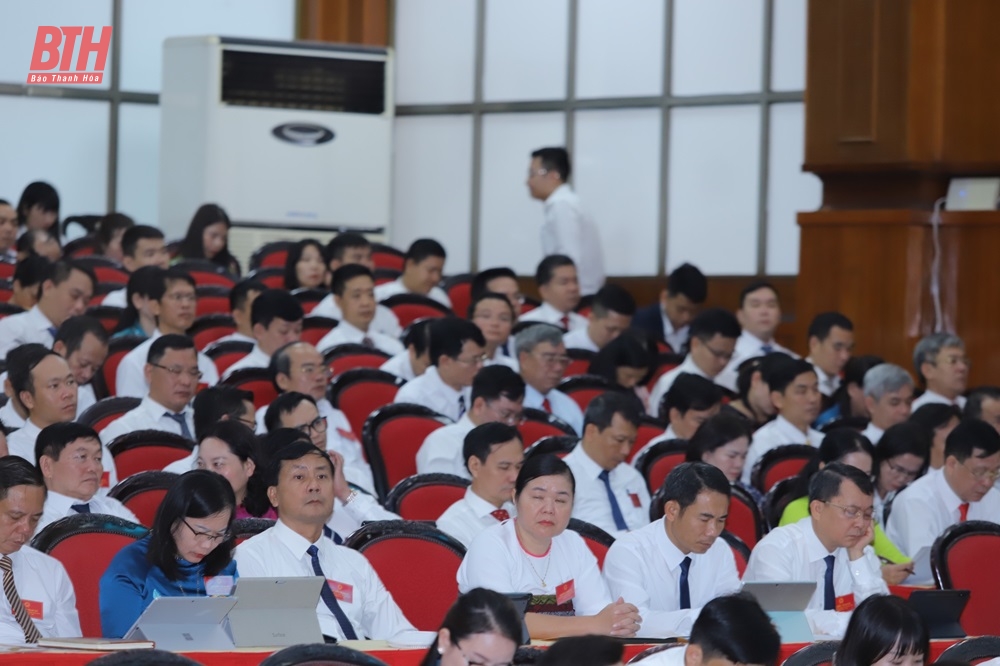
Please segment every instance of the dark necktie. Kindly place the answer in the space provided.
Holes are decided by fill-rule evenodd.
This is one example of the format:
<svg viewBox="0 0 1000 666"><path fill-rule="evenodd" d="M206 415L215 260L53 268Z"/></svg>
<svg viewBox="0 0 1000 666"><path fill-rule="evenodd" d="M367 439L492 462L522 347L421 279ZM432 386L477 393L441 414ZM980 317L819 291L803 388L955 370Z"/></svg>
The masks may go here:
<svg viewBox="0 0 1000 666"><path fill-rule="evenodd" d="M959 507L960 518L959 522L966 522L968 518L969 502L961 503Z"/></svg>
<svg viewBox="0 0 1000 666"><path fill-rule="evenodd" d="M691 609L689 585L688 578L690 565L692 561L690 556L686 556L680 563L681 572L679 580L679 589L680 609Z"/></svg>
<svg viewBox="0 0 1000 666"><path fill-rule="evenodd" d="M336 598L331 590L327 579L320 564L318 556L318 549L315 545L311 545L307 551L311 558L311 563L315 574L324 578L321 594L322 599L331 611L339 624L346 640L355 640L358 638L351 623L342 609L339 605Z"/></svg>
<svg viewBox="0 0 1000 666"><path fill-rule="evenodd" d="M491 514L496 520L501 522L509 519L509 512L504 509L498 509L491 512Z"/></svg>
<svg viewBox="0 0 1000 666"><path fill-rule="evenodd" d="M824 577L824 610L834 610L836 597L834 585L834 569L835 555L829 555L824 558L826 565L826 569Z"/></svg>
<svg viewBox="0 0 1000 666"><path fill-rule="evenodd" d="M467 410L464 395L460 395L458 399L458 404L459 408L458 413L460 418L465 414Z"/></svg>
<svg viewBox="0 0 1000 666"><path fill-rule="evenodd" d="M604 484L608 497L613 519L617 530L622 531L628 531L628 526L624 518L620 507L615 496L610 483L609 470L602 470L598 477Z"/></svg>
<svg viewBox="0 0 1000 666"><path fill-rule="evenodd" d="M54 339L57 335L58 331L57 327L52 326L54 327L48 327L47 330Z"/></svg>
<svg viewBox="0 0 1000 666"><path fill-rule="evenodd" d="M91 509L88 503L80 503L71 505L71 509L76 512L82 514L91 514Z"/></svg>
<svg viewBox="0 0 1000 666"><path fill-rule="evenodd" d="M774 348L771 344L765 344L761 346L761 351L764 355L768 354L772 352Z"/></svg>
<svg viewBox="0 0 1000 666"><path fill-rule="evenodd" d="M374 342L369 336L364 336L361 342L362 345L368 348L374 348L375 346Z"/></svg>
<svg viewBox="0 0 1000 666"><path fill-rule="evenodd" d="M27 643L37 643L41 636L31 619L17 592L12 571L12 561L6 554L0 557L0 569L3 573L3 586L5 595L9 603L14 617L22 629Z"/></svg>
<svg viewBox="0 0 1000 666"><path fill-rule="evenodd" d="M193 439L192 435L186 421L186 419L183 413L179 414L172 413L168 411L169 412L164 412L164 416L168 417L177 423L181 429L181 434L188 439Z"/></svg>

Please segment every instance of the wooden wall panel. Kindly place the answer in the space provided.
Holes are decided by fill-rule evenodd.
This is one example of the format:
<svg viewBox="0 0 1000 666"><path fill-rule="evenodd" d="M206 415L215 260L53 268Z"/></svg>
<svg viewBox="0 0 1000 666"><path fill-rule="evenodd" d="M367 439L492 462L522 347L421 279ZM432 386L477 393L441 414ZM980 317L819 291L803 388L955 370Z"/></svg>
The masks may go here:
<svg viewBox="0 0 1000 666"><path fill-rule="evenodd" d="M298 0L297 10L298 16L298 39L340 43L362 44L372 46L385 46L389 44L390 0Z"/></svg>

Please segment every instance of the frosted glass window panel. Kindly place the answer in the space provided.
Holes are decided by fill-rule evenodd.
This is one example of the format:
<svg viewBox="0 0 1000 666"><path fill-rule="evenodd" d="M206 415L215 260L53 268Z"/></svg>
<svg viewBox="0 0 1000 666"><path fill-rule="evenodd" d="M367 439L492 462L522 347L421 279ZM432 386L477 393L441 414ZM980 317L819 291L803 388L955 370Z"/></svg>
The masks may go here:
<svg viewBox="0 0 1000 666"><path fill-rule="evenodd" d="M0 183L4 184L0 196L16 204L25 186L34 181L45 181L55 187L60 196L60 219L79 214L104 214L107 210L107 193L109 104L105 102L14 96L0 96L0 116L8 128L16 127L18 131L7 131L4 135L3 150L8 159L0 160Z"/></svg>
<svg viewBox="0 0 1000 666"><path fill-rule="evenodd" d="M0 82L22 85L26 83L38 28L43 25L60 26L94 26L95 40L99 39L102 27L112 25L112 0L98 0L83 2L76 0L47 0L43 2L20 2L12 0L3 3L2 16L3 38L0 42ZM102 83L79 86L88 89L110 89L112 55L109 49ZM75 69L82 36L78 38L70 69ZM93 69L96 56L91 55L88 60L89 67Z"/></svg>
<svg viewBox="0 0 1000 666"><path fill-rule="evenodd" d="M674 0L672 78L673 95L681 96L756 92L761 90L764 10L764 0Z"/></svg>
<svg viewBox="0 0 1000 666"><path fill-rule="evenodd" d="M807 7L807 0L774 0L773 19L771 88L775 91L800 91L805 89Z"/></svg>
<svg viewBox="0 0 1000 666"><path fill-rule="evenodd" d="M123 0L122 17L122 57L121 90L137 92L160 92L163 44L167 37L183 36L214 35L279 40L293 40L295 30L295 4L293 0L175 0L169 2L149 2L145 0Z"/></svg>
<svg viewBox="0 0 1000 666"><path fill-rule="evenodd" d="M815 175L802 172L801 167L804 160L804 105L800 103L771 105L770 128L766 273L771 274L797 274L799 259L799 228L797 222L797 212L818 210L822 199L822 183Z"/></svg>
<svg viewBox="0 0 1000 666"><path fill-rule="evenodd" d="M395 48L396 100L398 104L472 103L474 93L476 17L477 2L466 0L408 0L395 4Z"/></svg>
<svg viewBox="0 0 1000 666"><path fill-rule="evenodd" d="M445 269L446 274L469 272L470 266L472 159L472 118L466 115L396 117L394 121L393 202L390 243L404 251L414 239L425 237L435 238L444 245L448 254Z"/></svg>
<svg viewBox="0 0 1000 666"><path fill-rule="evenodd" d="M486 101L542 100L564 99L566 94L568 35L568 0L486 0L483 94Z"/></svg>
<svg viewBox="0 0 1000 666"><path fill-rule="evenodd" d="M158 202L159 186L160 108L155 105L123 103L119 109L119 123L116 206L117 211L130 215L139 223L160 226Z"/></svg>
<svg viewBox="0 0 1000 666"><path fill-rule="evenodd" d="M531 159L531 152L541 147L562 146L565 140L565 115L559 112L486 114L483 118L480 215L479 268L510 266L520 275L533 275L538 262L542 259L540 229L544 218L542 202L531 198L526 182Z"/></svg>
<svg viewBox="0 0 1000 666"><path fill-rule="evenodd" d="M573 182L584 206L594 218L601 232L605 272L610 275L652 275L657 271L660 176L661 112L658 108L657 109L578 111L575 120L575 149L573 157Z"/></svg>
<svg viewBox="0 0 1000 666"><path fill-rule="evenodd" d="M675 108L671 114L668 184L668 236L666 264L672 268L688 260L707 274L722 275L756 274L759 182L760 109L758 105Z"/></svg>
<svg viewBox="0 0 1000 666"><path fill-rule="evenodd" d="M631 0L626 4L604 0L579 0L576 64L576 98L594 98L636 96L652 96L662 94L663 84L665 2L661 0Z"/></svg>

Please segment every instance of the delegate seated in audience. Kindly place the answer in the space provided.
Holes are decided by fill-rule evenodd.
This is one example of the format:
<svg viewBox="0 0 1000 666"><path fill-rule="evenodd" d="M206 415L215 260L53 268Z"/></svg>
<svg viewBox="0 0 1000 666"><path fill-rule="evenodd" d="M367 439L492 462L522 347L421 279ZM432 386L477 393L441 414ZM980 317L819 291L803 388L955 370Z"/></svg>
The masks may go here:
<svg viewBox="0 0 1000 666"><path fill-rule="evenodd" d="M857 468L871 478L875 451L870 442L855 430L848 428L835 428L826 434L819 448L817 456L802 469L794 479L788 496L795 498L785 507L778 526L793 524L810 515L810 505L808 490L811 479L820 470L833 463L839 463ZM881 569L882 576L888 584L899 585L913 571L913 564L884 533L879 519L875 521L872 545L876 555L884 562ZM878 507L873 495L873 505L878 518Z"/></svg>
<svg viewBox="0 0 1000 666"><path fill-rule="evenodd" d="M413 322L408 326L402 340L405 350L395 355L380 366L380 370L387 372L407 381L422 375L430 365L430 354L428 344L428 328L433 319L427 318Z"/></svg>
<svg viewBox="0 0 1000 666"><path fill-rule="evenodd" d="M104 514L116 516L139 524L138 518L120 502L99 492L107 483L101 484L106 472L103 465L103 447L96 432L88 426L72 422L50 424L40 432L35 443L35 453L38 468L44 479L47 490L43 514L35 529L36 535L54 521L77 514Z"/></svg>
<svg viewBox="0 0 1000 666"><path fill-rule="evenodd" d="M60 200L58 193L54 187L48 183L41 181L35 181L26 186L22 193L17 206L18 222L24 231L35 230L42 230L57 234L59 218Z"/></svg>
<svg viewBox="0 0 1000 666"><path fill-rule="evenodd" d="M616 537L648 525L650 496L645 481L636 469L627 463L627 457L635 443L641 414L635 401L626 395L611 391L598 395L589 403L584 416L583 434L579 443L564 459L576 479L572 516L595 525Z"/></svg>
<svg viewBox="0 0 1000 666"><path fill-rule="evenodd" d="M131 337L149 338L156 331L157 319L154 309L155 304L162 300L165 287L165 270L157 266L147 266L138 269L130 275L126 288L127 296L127 304L112 334L112 338Z"/></svg>
<svg viewBox="0 0 1000 666"><path fill-rule="evenodd" d="M967 387L969 361L963 340L954 334L942 333L935 333L922 338L914 348L913 360L918 379L923 380L926 390L914 400L911 407L914 411L927 404L938 403L957 406L960 410L966 405L966 399L963 395Z"/></svg>
<svg viewBox="0 0 1000 666"><path fill-rule="evenodd" d="M659 415L660 402L678 376L685 373L692 374L714 381L725 368L733 354L733 350L740 333L739 325L735 317L729 312L720 308L713 308L700 312L690 324L690 350L682 363L659 378L651 391L650 400L650 414L655 417Z"/></svg>
<svg viewBox="0 0 1000 666"><path fill-rule="evenodd" d="M224 379L244 368L267 368L275 350L300 339L302 331L304 313L301 305L288 291L277 289L268 289L255 298L251 307L251 316L252 332L255 342L253 349L246 355L229 366L222 375Z"/></svg>
<svg viewBox="0 0 1000 666"><path fill-rule="evenodd" d="M159 336L171 334L184 336L194 321L196 308L195 282L188 274L172 267L164 273L164 290L160 299L152 301L151 306L157 322L157 328L149 338L122 357L116 372L116 396L144 397L149 390L149 379L144 369L151 346ZM215 385L219 378L216 366L205 354L196 351L197 367L201 374L199 382L209 386Z"/></svg>
<svg viewBox="0 0 1000 666"><path fill-rule="evenodd" d="M472 278L470 285L470 298L473 302L486 293L495 293L503 295L510 303L514 316L512 320L512 327L518 323L525 302L525 298L520 288L517 275L511 268L504 266L485 269L475 274ZM513 335L501 346L501 353L516 360Z"/></svg>
<svg viewBox="0 0 1000 666"><path fill-rule="evenodd" d="M0 319L0 358L5 358L12 348L24 343L39 343L51 349L58 327L69 317L85 314L96 285L96 279L90 269L70 261L61 260L54 263L42 284L37 304L29 310Z"/></svg>
<svg viewBox="0 0 1000 666"><path fill-rule="evenodd" d="M50 231L39 229L28 229L16 240L17 262L29 257L34 256L45 258L51 262L55 262L60 260L62 253L58 235Z"/></svg>
<svg viewBox="0 0 1000 666"><path fill-rule="evenodd" d="M815 369L821 394L828 399L832 397L841 384L841 375L847 362L850 358L854 347L853 322L840 312L824 312L815 316L810 324L807 332L809 355L806 359Z"/></svg>
<svg viewBox="0 0 1000 666"><path fill-rule="evenodd" d="M815 474L809 484L809 516L795 523L776 528L767 534L754 548L743 578L744 582L771 582L816 581L817 587L805 611L813 633L841 637L846 628L850 611L864 599L875 594L888 594L888 588L880 573L879 561L870 544L874 538L872 484L869 477L859 469L840 463L831 463Z"/></svg>
<svg viewBox="0 0 1000 666"><path fill-rule="evenodd" d="M491 664L511 664L516 650L522 639L522 623L520 615L509 598L495 591L482 588L476 588L458 597L445 616L434 640L419 666L469 666L474 663L485 666Z"/></svg>
<svg viewBox="0 0 1000 666"><path fill-rule="evenodd" d="M255 299L268 288L262 281L247 278L240 281L230 290L229 297L230 314L237 328L234 332L218 339L217 342L235 341L256 342L253 335L252 306Z"/></svg>
<svg viewBox="0 0 1000 666"><path fill-rule="evenodd" d="M149 387L138 406L108 424L99 434L105 446L121 435L140 430L151 429L178 434L194 442L194 429L192 409L188 406L195 393L202 374L198 366L195 346L191 338L183 335L168 334L157 337L148 348L146 362L142 372Z"/></svg>
<svg viewBox="0 0 1000 666"><path fill-rule="evenodd" d="M653 335L654 339L666 343L674 353L682 354L686 352L690 335L688 327L707 297L707 280L702 272L692 264L684 263L668 274L666 287L660 292L659 302L636 311L632 321L632 326Z"/></svg>
<svg viewBox="0 0 1000 666"><path fill-rule="evenodd" d="M238 277L241 273L239 263L228 249L228 234L232 224L225 210L216 204L206 203L199 207L194 214L178 250L178 260L207 260L218 265L232 275Z"/></svg>
<svg viewBox="0 0 1000 666"><path fill-rule="evenodd" d="M524 618L532 639L550 639L588 633L629 637L635 636L640 627L641 619L636 607L620 598L613 600L600 573L596 559L580 535L567 529L573 507L574 477L566 463L550 453L527 459L517 477L514 495L517 518L487 528L471 544L457 574L460 593L483 586L504 593L528 593L532 595Z"/></svg>
<svg viewBox="0 0 1000 666"><path fill-rule="evenodd" d="M154 266L165 270L169 267L170 257L165 245L164 235L162 231L155 227L144 225L135 225L124 231L121 242L122 256L121 262L126 271L133 275L139 268ZM108 292L101 301L102 305L125 308L131 300L128 296L127 287Z"/></svg>
<svg viewBox="0 0 1000 666"><path fill-rule="evenodd" d="M17 263L14 270L11 285L11 296L8 302L25 310L29 310L37 304L42 283L50 273L52 264L48 259L38 256L29 256Z"/></svg>
<svg viewBox="0 0 1000 666"><path fill-rule="evenodd" d="M414 241L409 247L404 256L404 268L401 276L395 280L376 286L375 291L376 300L381 302L392 296L400 294L414 294L430 298L451 309L451 302L444 290L437 286L441 280L446 258L445 248L435 240L427 238L421 238Z"/></svg>
<svg viewBox="0 0 1000 666"><path fill-rule="evenodd" d="M246 424L236 419L218 422L211 426L200 440L196 462L196 469L205 469L223 476L232 486L236 501L236 519L257 517L275 520L277 515L268 501L262 479L262 461L256 436Z"/></svg>
<svg viewBox="0 0 1000 666"><path fill-rule="evenodd" d="M624 288L613 284L606 284L598 290L593 299L590 312L587 317L588 322L586 327L567 332L564 336L564 343L568 349L574 348L597 352L628 329L636 309L635 299Z"/></svg>
<svg viewBox="0 0 1000 666"><path fill-rule="evenodd" d="M859 604L852 615L843 638L838 646L832 662L833 666L887 666L892 663L901 666L918 666L930 663L930 642L928 630L922 618L907 601L899 597L876 595L866 599Z"/></svg>
<svg viewBox="0 0 1000 666"><path fill-rule="evenodd" d="M864 401L870 416L870 422L862 432L874 445L878 445L883 434L889 427L906 421L909 416L913 393L913 380L905 370L897 365L882 363L868 370L864 375L863 388Z"/></svg>
<svg viewBox="0 0 1000 666"><path fill-rule="evenodd" d="M586 373L603 377L610 385L631 393L641 402L644 412L648 410L649 392L642 382L650 374L654 357L647 343L631 331L626 331L609 343L597 353L590 363Z"/></svg>
<svg viewBox="0 0 1000 666"><path fill-rule="evenodd" d="M978 420L964 420L947 436L944 466L940 473L927 475L915 481L894 500L888 523L887 533L908 555L915 556L922 549L931 545L950 526L968 520L981 520L1000 523L1000 492L992 487L1000 474L1000 435L990 425Z"/></svg>
<svg viewBox="0 0 1000 666"><path fill-rule="evenodd" d="M105 215L98 220L94 234L97 245L97 254L122 265L124 259L123 238L126 230L135 226L135 221L130 216L120 213L112 212Z"/></svg>
<svg viewBox="0 0 1000 666"><path fill-rule="evenodd" d="M874 504L876 512L876 518L881 525L886 525L888 518L888 509L898 492L925 474L928 468L930 437L926 430L914 423L905 421L889 427L876 447L873 462Z"/></svg>
<svg viewBox="0 0 1000 666"><path fill-rule="evenodd" d="M9 372L2 374L4 393L8 399L0 409L0 417L5 435L23 427L27 418L28 413L11 381ZM46 350L44 346L36 343L28 343L12 348L5 359L9 371L11 368L18 369L23 374L29 361L34 362Z"/></svg>
<svg viewBox="0 0 1000 666"><path fill-rule="evenodd" d="M6 200L0 198L0 261L12 262L16 261L16 248L15 248L18 232L18 216L12 205Z"/></svg>
<svg viewBox="0 0 1000 666"><path fill-rule="evenodd" d="M3 572L4 594L0 601L0 642L7 645L36 644L41 637L79 637L81 632L73 585L62 563L28 545L37 523L42 517L46 494L43 477L34 465L18 456L0 457L0 515L5 516L0 528L0 568Z"/></svg>
<svg viewBox="0 0 1000 666"><path fill-rule="evenodd" d="M790 358L777 364L768 380L771 400L777 411L777 418L755 431L745 464L742 479L749 484L752 470L757 461L767 452L776 447L791 444L808 444L818 448L823 438L822 434L809 426L817 417L820 407L820 396L817 377L811 364L803 360Z"/></svg>
<svg viewBox="0 0 1000 666"><path fill-rule="evenodd" d="M237 564L232 555L235 542L233 528L236 506L232 487L222 476L205 470L193 470L178 477L166 493L156 513L152 529L145 537L120 549L100 578L99 593L102 632L105 637L119 638L124 636L143 612L156 598L170 596L230 596L238 577Z"/></svg>
<svg viewBox="0 0 1000 666"><path fill-rule="evenodd" d="M508 367L493 366L481 369L474 377L471 390L471 407L455 424L449 424L435 430L426 437L416 455L417 474L446 473L471 479L464 450L464 443L470 431L484 423L499 422L516 427L523 419L523 403L525 384L519 375Z"/></svg>
<svg viewBox="0 0 1000 666"><path fill-rule="evenodd" d="M374 273L375 265L372 259L372 247L370 241L361 234L349 232L339 233L330 240L325 249L324 255L327 263L327 268L331 275L342 266L355 264L363 266ZM380 304L376 304L374 318L371 323L371 329L397 339L402 332L398 318L390 309ZM315 306L309 314L316 316L323 316L339 320L343 318L342 314L331 292Z"/></svg>
<svg viewBox="0 0 1000 666"><path fill-rule="evenodd" d="M587 328L588 320L574 311L579 304L581 297L576 265L571 258L565 255L557 254L544 257L538 265L535 274L535 282L543 304L519 316L520 322L542 322L558 326L565 332Z"/></svg>
<svg viewBox="0 0 1000 666"><path fill-rule="evenodd" d="M558 417L570 425L577 434L583 434L583 413L577 403L567 395L556 389L562 380L569 361L562 338L562 328L545 324L538 324L525 329L516 335L515 342L520 373L526 384L524 407L542 410Z"/></svg>
<svg viewBox="0 0 1000 666"><path fill-rule="evenodd" d="M760 666L777 666L781 643L779 635L770 618L754 598L747 594L734 594L713 599L704 606L693 624L687 644L652 654L643 660L644 666L720 666L724 664L736 664Z"/></svg>
<svg viewBox="0 0 1000 666"><path fill-rule="evenodd" d="M517 477L524 460L524 444L516 428L510 425L498 422L490 422L476 427L465 436L462 453L471 481L464 497L450 506L436 521L437 528L454 537L467 548L484 529L513 517L515 510L511 501Z"/></svg>
<svg viewBox="0 0 1000 666"><path fill-rule="evenodd" d="M455 421L461 418L471 405L470 398L470 388L475 374L483 366L485 341L481 330L471 322L453 317L432 320L428 330L431 366L419 377L409 381L400 388L394 399L394 403L411 403L424 406Z"/></svg>
<svg viewBox="0 0 1000 666"><path fill-rule="evenodd" d="M358 264L347 264L334 271L331 280L331 289L334 301L340 313L339 324L323 337L316 347L324 351L341 344L358 344L377 349L391 356L403 352L405 347L395 337L379 332L375 327L377 305L374 295L375 282L372 272L365 266Z"/></svg>
<svg viewBox="0 0 1000 666"><path fill-rule="evenodd" d="M720 413L743 419L751 430L755 430L770 421L775 416L775 407L770 398L770 391L767 381L773 368L789 357L780 351L765 355L752 357L741 363L738 372L736 398L721 406Z"/></svg>
<svg viewBox="0 0 1000 666"><path fill-rule="evenodd" d="M844 367L842 380L831 398L821 397L821 405L825 405L812 425L814 429L822 429L841 419L854 419L866 421L871 418L864 398L863 385L865 376L869 370L884 363L884 359L878 356L870 355L851 356Z"/></svg>
<svg viewBox="0 0 1000 666"><path fill-rule="evenodd" d="M63 322L57 332L52 349L66 360L74 376L77 386L77 412L74 418L78 417L97 400L92 381L94 377L101 369L108 354L108 336L104 326L96 319L85 315L72 317Z"/></svg>
<svg viewBox="0 0 1000 666"><path fill-rule="evenodd" d="M735 347L732 359L728 365L715 379L716 383L735 393L738 370L741 363L750 358L769 354L778 350L798 359L794 353L778 344L773 337L781 321L781 312L778 294L774 286L764 281L755 281L741 291L739 308L736 315L742 330Z"/></svg>
<svg viewBox="0 0 1000 666"><path fill-rule="evenodd" d="M731 485L738 486L752 497L758 505L763 505L764 497L762 493L751 485L743 483L741 479L747 453L752 437L749 427L744 420L721 412L710 417L703 422L689 439L686 457L687 462L704 462L719 469Z"/></svg>
<svg viewBox="0 0 1000 666"><path fill-rule="evenodd" d="M297 289L322 289L326 284L327 271L322 245L314 239L304 239L295 243L289 248L284 266L283 285L284 289L289 291Z"/></svg>
<svg viewBox="0 0 1000 666"><path fill-rule="evenodd" d="M678 439L689 440L707 419L719 413L722 401L722 390L710 380L695 374L681 373L674 381L662 400L666 413L668 427L662 434L651 440L634 455L633 462L637 463L639 457L653 446L661 442Z"/></svg>
<svg viewBox="0 0 1000 666"><path fill-rule="evenodd" d="M965 418L979 419L989 424L1000 432L1000 387L994 386L985 386L977 388L970 392L963 413Z"/></svg>
<svg viewBox="0 0 1000 666"><path fill-rule="evenodd" d="M693 623L702 607L713 598L740 590L740 582L732 550L720 535L724 529L730 506L730 483L718 468L704 463L682 463L669 473L664 483L664 517L637 530L619 537L609 549L604 563L603 574L612 596L626 598L636 605L643 620L638 636L654 638L689 635Z"/></svg>
<svg viewBox="0 0 1000 666"><path fill-rule="evenodd" d="M509 355L506 345L509 343L513 324L516 320L516 314L507 297L501 294L492 292L483 292L473 299L468 309L468 317L482 332L485 340L484 355L484 366L503 365L515 371L518 370L516 359Z"/></svg>
<svg viewBox="0 0 1000 666"><path fill-rule="evenodd" d="M931 440L929 463L930 471L939 471L943 468L945 461L945 450L947 438L960 422L961 418L961 412L956 406L939 403L930 403L913 410L907 422L913 423L924 429Z"/></svg>
<svg viewBox="0 0 1000 666"><path fill-rule="evenodd" d="M199 453L199 443L206 437L209 430L219 423L231 420L240 422L254 433L257 425L252 393L232 386L218 385L198 392L191 402L191 406L195 446L190 454L165 466L163 471L179 474L195 469Z"/></svg>
<svg viewBox="0 0 1000 666"><path fill-rule="evenodd" d="M360 552L338 545L324 536L324 527L334 511L334 470L330 458L317 448L304 442L297 442L282 448L271 456L265 476L268 498L280 516L274 526L245 541L236 548L235 557L242 577L322 576L333 584L323 586L323 592L316 607L321 632L340 641L362 638L386 640L404 631L414 631L371 565Z"/></svg>
<svg viewBox="0 0 1000 666"><path fill-rule="evenodd" d="M544 650L536 663L540 666L576 666L580 664L586 664L590 666L623 666L624 644L620 641L608 636L592 635L562 637Z"/></svg>

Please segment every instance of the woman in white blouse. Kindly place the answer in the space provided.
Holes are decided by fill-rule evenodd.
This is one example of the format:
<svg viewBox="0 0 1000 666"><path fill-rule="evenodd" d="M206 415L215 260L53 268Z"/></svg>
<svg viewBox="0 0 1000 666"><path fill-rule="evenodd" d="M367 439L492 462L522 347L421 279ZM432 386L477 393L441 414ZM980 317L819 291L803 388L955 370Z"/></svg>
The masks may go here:
<svg viewBox="0 0 1000 666"><path fill-rule="evenodd" d="M510 336L516 317L510 302L505 296L491 292L486 292L473 301L469 308L468 315L470 319L482 332L486 341L485 352L485 365L505 365L517 370L517 364L515 360L503 354L501 347L506 344Z"/></svg>
<svg viewBox="0 0 1000 666"><path fill-rule="evenodd" d="M458 582L461 593L483 586L503 593L528 593L532 595L525 617L530 636L535 639L552 639L570 635L595 634L634 637L642 621L635 606L620 599L612 600L599 570L597 561L579 534L566 530L571 516L575 484L572 472L562 460L553 455L541 455L526 460L517 478L514 493L517 517L487 529L473 541L458 572Z"/></svg>

